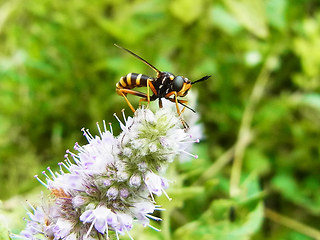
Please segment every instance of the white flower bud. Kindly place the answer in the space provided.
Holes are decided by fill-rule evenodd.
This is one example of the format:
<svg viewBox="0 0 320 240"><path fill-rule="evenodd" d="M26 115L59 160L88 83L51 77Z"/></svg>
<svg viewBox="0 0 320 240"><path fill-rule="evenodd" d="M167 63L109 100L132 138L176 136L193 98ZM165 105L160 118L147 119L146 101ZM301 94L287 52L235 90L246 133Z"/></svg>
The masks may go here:
<svg viewBox="0 0 320 240"><path fill-rule="evenodd" d="M139 175L135 175L131 176L131 177L129 182L130 186L135 187L139 187L141 184L141 176Z"/></svg>
<svg viewBox="0 0 320 240"><path fill-rule="evenodd" d="M150 142L149 147L150 152L156 152L157 150L157 145L155 143L151 143Z"/></svg>
<svg viewBox="0 0 320 240"><path fill-rule="evenodd" d="M123 188L121 189L120 190L120 196L123 198L127 198L129 196L129 192L128 189L124 188Z"/></svg>
<svg viewBox="0 0 320 240"><path fill-rule="evenodd" d="M86 205L87 200L86 202L85 198L79 195L76 196L72 198L72 204L74 208L78 208L84 205L85 203Z"/></svg>
<svg viewBox="0 0 320 240"><path fill-rule="evenodd" d="M142 172L145 172L148 168L147 164L145 162L141 162L137 164L138 166L138 170Z"/></svg>
<svg viewBox="0 0 320 240"><path fill-rule="evenodd" d="M117 188L114 187L110 187L107 192L106 194L108 198L112 200L117 198L119 192Z"/></svg>

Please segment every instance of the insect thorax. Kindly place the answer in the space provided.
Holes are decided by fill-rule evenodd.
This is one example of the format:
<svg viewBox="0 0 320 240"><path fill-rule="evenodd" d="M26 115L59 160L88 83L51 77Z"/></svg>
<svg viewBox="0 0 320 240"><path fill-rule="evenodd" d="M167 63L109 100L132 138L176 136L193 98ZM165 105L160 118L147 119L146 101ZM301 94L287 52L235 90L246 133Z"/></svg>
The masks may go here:
<svg viewBox="0 0 320 240"><path fill-rule="evenodd" d="M166 95L170 92L172 92L172 80L174 77L175 76L171 73L169 72L161 72L159 76L154 82L154 86L157 91L158 98L164 97Z"/></svg>

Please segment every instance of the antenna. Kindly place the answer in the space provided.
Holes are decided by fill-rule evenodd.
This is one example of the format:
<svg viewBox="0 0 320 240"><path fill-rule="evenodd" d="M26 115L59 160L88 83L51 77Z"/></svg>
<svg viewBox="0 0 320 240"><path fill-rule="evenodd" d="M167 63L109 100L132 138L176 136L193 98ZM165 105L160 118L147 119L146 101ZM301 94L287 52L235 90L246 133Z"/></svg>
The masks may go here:
<svg viewBox="0 0 320 240"><path fill-rule="evenodd" d="M208 76L205 76L200 79L193 82L190 83L193 84L194 84L198 82L204 81L211 77L211 75L206 75Z"/></svg>
<svg viewBox="0 0 320 240"><path fill-rule="evenodd" d="M143 62L150 67L159 74L162 72L158 70L158 69L148 62L141 57L129 50L116 44L113 44L117 47L129 53Z"/></svg>

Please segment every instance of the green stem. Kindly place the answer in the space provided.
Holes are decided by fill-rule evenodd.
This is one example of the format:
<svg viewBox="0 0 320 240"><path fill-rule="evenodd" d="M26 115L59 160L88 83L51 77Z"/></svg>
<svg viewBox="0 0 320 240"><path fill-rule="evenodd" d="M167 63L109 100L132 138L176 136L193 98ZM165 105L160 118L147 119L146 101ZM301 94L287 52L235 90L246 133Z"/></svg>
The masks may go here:
<svg viewBox="0 0 320 240"><path fill-rule="evenodd" d="M252 140L251 125L254 114L256 110L256 107L262 97L267 83L269 78L270 70L269 70L273 60L274 60L273 55L270 55L266 60L256 81L249 99L248 103L246 107L242 118L237 140L235 144L234 159L231 171L230 188L230 196L234 197L238 195L240 191L239 187L242 168L244 154L247 147Z"/></svg>
<svg viewBox="0 0 320 240"><path fill-rule="evenodd" d="M200 185L204 182L212 178L225 166L231 161L234 153L234 147L232 147L229 149L218 158L203 174L199 177L197 181L196 181L191 185Z"/></svg>
<svg viewBox="0 0 320 240"><path fill-rule="evenodd" d="M167 210L162 212L162 217L161 228L162 234L164 238L164 240L171 240L170 225L170 221L171 223L170 219L171 211L172 213L171 209L165 209Z"/></svg>
<svg viewBox="0 0 320 240"><path fill-rule="evenodd" d="M310 227L293 219L279 214L270 209L265 208L265 216L271 220L277 223L287 227L303 234L312 238L320 240L320 231L316 229Z"/></svg>

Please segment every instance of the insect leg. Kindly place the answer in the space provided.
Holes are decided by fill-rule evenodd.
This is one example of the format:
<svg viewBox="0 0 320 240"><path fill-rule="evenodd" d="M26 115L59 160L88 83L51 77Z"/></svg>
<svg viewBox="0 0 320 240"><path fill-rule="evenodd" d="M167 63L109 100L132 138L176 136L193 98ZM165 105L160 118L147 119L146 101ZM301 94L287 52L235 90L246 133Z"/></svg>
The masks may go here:
<svg viewBox="0 0 320 240"><path fill-rule="evenodd" d="M146 98L140 98L139 103L139 108L142 104L140 103L143 101L148 101L148 99Z"/></svg>
<svg viewBox="0 0 320 240"><path fill-rule="evenodd" d="M177 102L183 106L183 109L181 111L182 114L185 110L187 108L191 109L193 112L194 110L189 107L186 105L188 102L187 100L178 100L180 99L176 100L179 101ZM173 101L175 100L173 99L172 99Z"/></svg>
<svg viewBox="0 0 320 240"><path fill-rule="evenodd" d="M128 89L118 89L116 90L118 94L124 97L128 105L133 112L135 112L135 109L134 108L126 96L126 94L130 94L138 96L143 98L146 99L147 95L144 93Z"/></svg>
<svg viewBox="0 0 320 240"><path fill-rule="evenodd" d="M163 106L161 98L159 98L159 108L162 108Z"/></svg>
<svg viewBox="0 0 320 240"><path fill-rule="evenodd" d="M177 96L177 92L173 91L169 93L164 97L167 99L171 101L176 103L176 107L178 115L179 115L180 117L181 113L179 109ZM174 95L174 98L173 99L168 97L172 96L170 95Z"/></svg>
<svg viewBox="0 0 320 240"><path fill-rule="evenodd" d="M175 99L176 108L179 116L181 116L181 112L178 105L177 93L175 91L174 101Z"/></svg>
<svg viewBox="0 0 320 240"><path fill-rule="evenodd" d="M180 120L183 126L186 130L189 129L189 126L186 121L182 118L181 113L184 111L185 107L184 108L181 112L178 105L178 103L177 94L178 93L174 92L174 99L173 99L176 105L177 112L180 118Z"/></svg>
<svg viewBox="0 0 320 240"><path fill-rule="evenodd" d="M186 121L182 119L181 114L187 106L188 109L189 107L183 103L187 103L189 101L183 100L178 100L177 97L177 93L175 92L170 92L172 93L168 93L165 97L167 99L171 101L176 103L177 112L180 118L180 120L182 124L186 130L190 128L189 127ZM180 111L178 105L178 103L182 104L184 107L180 113ZM174 95L174 98L168 98L172 95Z"/></svg>
<svg viewBox="0 0 320 240"><path fill-rule="evenodd" d="M147 82L147 95L148 107L150 103L150 93L149 89L150 87L152 91L156 96L157 94L157 92L155 88L152 83L152 81L148 79Z"/></svg>
<svg viewBox="0 0 320 240"><path fill-rule="evenodd" d="M194 110L185 104L189 103L188 102L187 100L179 100L178 98L178 103L182 105L183 106L184 106L183 110L180 112L183 112L185 108L187 108L193 112L196 113L195 110ZM166 98L172 102L175 102L175 100L171 98Z"/></svg>

